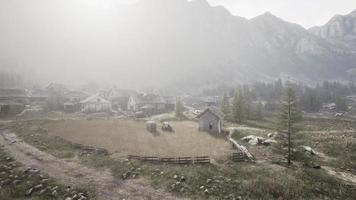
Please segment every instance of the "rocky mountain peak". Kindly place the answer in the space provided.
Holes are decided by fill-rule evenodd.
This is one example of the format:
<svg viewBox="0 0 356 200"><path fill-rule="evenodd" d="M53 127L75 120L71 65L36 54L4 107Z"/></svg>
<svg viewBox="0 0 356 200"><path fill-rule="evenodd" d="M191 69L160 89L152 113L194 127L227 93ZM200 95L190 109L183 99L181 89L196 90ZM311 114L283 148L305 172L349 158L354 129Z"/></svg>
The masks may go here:
<svg viewBox="0 0 356 200"><path fill-rule="evenodd" d="M351 12L350 15L354 17L356 17L356 10L355 10Z"/></svg>
<svg viewBox="0 0 356 200"><path fill-rule="evenodd" d="M319 37L329 40L334 43L340 45L348 47L351 51L355 51L356 49L356 10L355 10L350 13L346 15L336 15L332 18L329 21L329 22L322 26L317 27L313 27L309 29L309 32Z"/></svg>
<svg viewBox="0 0 356 200"><path fill-rule="evenodd" d="M210 4L206 1L208 0L192 0L191 3L201 6L208 7L210 7Z"/></svg>

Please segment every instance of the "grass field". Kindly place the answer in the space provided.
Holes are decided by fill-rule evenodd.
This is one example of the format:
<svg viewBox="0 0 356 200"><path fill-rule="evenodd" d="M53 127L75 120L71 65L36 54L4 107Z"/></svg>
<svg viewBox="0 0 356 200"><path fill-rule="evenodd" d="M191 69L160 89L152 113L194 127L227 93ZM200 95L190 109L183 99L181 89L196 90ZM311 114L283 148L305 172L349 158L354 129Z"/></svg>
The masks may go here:
<svg viewBox="0 0 356 200"><path fill-rule="evenodd" d="M344 175L350 176L356 172L351 169L355 169L355 125L350 122L331 120L305 119L301 124L302 129L298 134L298 139L304 145L308 145L318 152L324 153L326 157L307 154L293 161L293 165L289 168L282 164L272 162L271 156L275 156L270 147L246 145L256 156L259 162L254 163L236 163L229 160L218 160L212 164L206 165L159 165L136 162L129 163L123 159L108 155L95 154L79 157L84 164L100 168L109 168L115 177L119 178L133 167L140 170L140 175L151 182L155 187L194 199L341 199L353 199L356 195L356 184L342 179ZM208 141L216 141L225 146L224 140L197 132L196 122L171 122L177 133L161 133L155 136L145 131L145 122L112 119L102 120L91 120L81 119L76 121L71 120L53 121L48 120L19 122L14 124L13 131L17 132L25 141L56 156L62 157L69 152L78 155L82 151L74 146L69 142L74 142L95 145L101 147L107 147L110 152L120 151L124 147L135 150L135 147L128 147L123 143L131 141L129 140L121 141L119 147L115 146L111 140L118 140L122 137L128 137L129 130L133 130L132 141L143 143L148 148L160 149L165 147L155 147L152 140L157 139L163 143L169 141L172 149L177 149L181 141L189 140L190 137L196 140L202 139ZM276 131L272 122L266 120L261 122L251 122L242 126L234 124L230 125L240 127L239 133L235 135L237 139L250 134L266 137L268 133ZM303 162L312 160L322 165L322 169L315 169ZM332 175L328 173L327 166L333 167L336 171L348 173ZM210 145L199 148L217 148ZM186 130L190 130L194 136L190 136ZM58 134L66 140L58 139ZM100 133L104 138L95 136ZM180 139L174 138L182 134ZM333 158L327 161L325 157ZM256 127L250 124L259 124ZM110 142L107 145L102 141ZM185 149L184 152L192 152ZM306 160L306 156L311 159Z"/></svg>
<svg viewBox="0 0 356 200"><path fill-rule="evenodd" d="M144 121L137 121L126 119L115 119L103 120L99 119L91 120L81 119L79 120L69 120L49 121L43 125L50 136L57 136L76 143L104 148L110 152L118 154L120 156L125 156L129 154L140 155L145 155L168 156L174 157L183 156L210 156L214 158L218 158L228 156L231 150L231 146L225 142L223 137L218 138L204 132L199 132L197 122L185 121L170 122L176 132L173 133L160 131L158 126L158 133L151 133L146 130Z"/></svg>

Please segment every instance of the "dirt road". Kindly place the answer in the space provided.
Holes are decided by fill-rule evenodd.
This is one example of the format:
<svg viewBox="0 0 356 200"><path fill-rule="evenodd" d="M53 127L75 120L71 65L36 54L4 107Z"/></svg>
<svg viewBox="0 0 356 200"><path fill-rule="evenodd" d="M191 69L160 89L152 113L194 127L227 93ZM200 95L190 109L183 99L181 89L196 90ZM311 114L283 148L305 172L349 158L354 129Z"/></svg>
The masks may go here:
<svg viewBox="0 0 356 200"><path fill-rule="evenodd" d="M345 181L351 183L356 184L356 176L350 173L338 171L335 169L331 167L325 166L321 167L329 174Z"/></svg>
<svg viewBox="0 0 356 200"><path fill-rule="evenodd" d="M153 200L157 199L158 200L166 199L171 200L180 199L162 191L154 189L146 183L143 179L127 180L128 181L115 180L111 173L107 170L101 171L81 165L76 160L67 160L59 159L47 153L41 151L17 138L16 134L8 132L7 130L0 130L0 145L4 147L17 161L22 163L24 166L29 167L36 168L47 174L51 177L64 184L73 186L80 185L94 185L97 191L97 198L100 200L141 200L146 199Z"/></svg>

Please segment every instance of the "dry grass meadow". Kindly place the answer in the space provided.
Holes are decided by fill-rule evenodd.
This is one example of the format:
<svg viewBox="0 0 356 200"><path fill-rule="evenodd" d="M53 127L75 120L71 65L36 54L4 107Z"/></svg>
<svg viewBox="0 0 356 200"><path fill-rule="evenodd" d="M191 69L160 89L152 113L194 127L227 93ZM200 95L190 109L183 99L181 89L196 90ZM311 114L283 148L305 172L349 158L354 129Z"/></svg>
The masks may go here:
<svg viewBox="0 0 356 200"><path fill-rule="evenodd" d="M126 119L94 119L90 120L84 119L78 119L76 120L69 120L49 121L43 126L48 130L48 134L52 136L58 136L70 141L77 143L104 148L113 153L118 154L118 156L125 156L129 154L140 155L149 155L174 157L183 156L210 156L213 158L219 158L228 156L231 151L230 145L221 137L215 137L207 133L198 131L198 124L192 121L170 122L176 132L173 133L160 131L160 124L158 124L158 133L153 134L146 130L144 121L137 121Z"/></svg>

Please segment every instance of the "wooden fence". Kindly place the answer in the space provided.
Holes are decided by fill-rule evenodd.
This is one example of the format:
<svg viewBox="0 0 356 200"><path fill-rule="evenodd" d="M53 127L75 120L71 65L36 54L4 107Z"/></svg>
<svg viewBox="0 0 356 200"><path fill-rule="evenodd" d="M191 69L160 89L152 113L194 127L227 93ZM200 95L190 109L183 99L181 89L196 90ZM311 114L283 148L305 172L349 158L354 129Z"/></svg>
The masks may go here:
<svg viewBox="0 0 356 200"><path fill-rule="evenodd" d="M240 162L244 162L249 160L248 158L244 153L240 152L234 152L231 154L231 158L233 161Z"/></svg>
<svg viewBox="0 0 356 200"><path fill-rule="evenodd" d="M165 157L147 156L142 156L132 155L128 155L128 159L133 159L147 162L156 163L161 163L180 164L206 164L210 163L210 157L208 156L189 157Z"/></svg>

